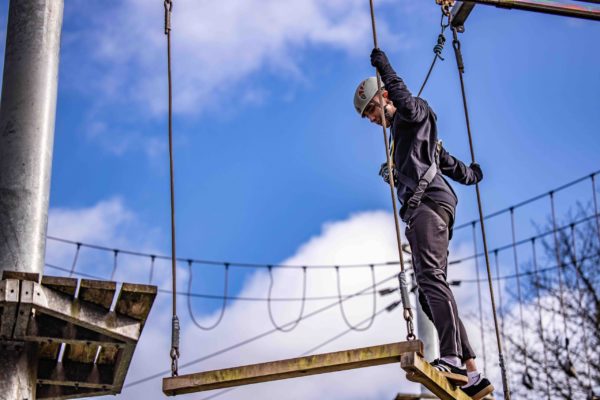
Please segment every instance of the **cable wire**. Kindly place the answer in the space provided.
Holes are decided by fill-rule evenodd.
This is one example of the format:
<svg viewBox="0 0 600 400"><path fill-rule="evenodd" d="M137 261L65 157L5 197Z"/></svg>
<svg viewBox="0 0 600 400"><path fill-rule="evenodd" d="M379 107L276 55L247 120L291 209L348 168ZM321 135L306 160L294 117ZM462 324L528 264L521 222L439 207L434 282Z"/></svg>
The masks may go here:
<svg viewBox="0 0 600 400"><path fill-rule="evenodd" d="M195 359L181 365L182 369L199 363L218 356L263 338L279 331L275 327L259 334L201 357ZM376 286L371 285L346 297L340 301L344 302L380 285L397 278L397 273L376 283ZM126 388L138 385L154 379L159 378L170 372L169 370L165 370L129 383L123 386ZM303 320L305 320L337 306L340 300L338 300L304 315ZM283 325L285 327L295 323L295 319Z"/></svg>
<svg viewBox="0 0 600 400"><path fill-rule="evenodd" d="M479 186L479 182L475 184L480 225L488 278L488 282L495 330L498 348L499 365L501 370L504 395L505 400L510 400L510 391L508 383L507 372L504 363L504 359L496 312L494 293L487 242L481 196ZM468 136L469 146L472 162L476 162L468 110L467 99L463 75L464 73L464 64L461 49L461 44L458 38L457 27L452 27L453 37L453 47L455 54L460 83L463 107Z"/></svg>
<svg viewBox="0 0 600 400"><path fill-rule="evenodd" d="M302 319L304 313L306 301L307 279L307 272L306 268L303 268L303 280L302 297L299 315L295 322L286 328L278 324L275 320L273 315L271 301L272 303L272 292L274 284L274 280L272 270L270 267L268 270L270 281L267 300L268 315L272 324L278 331L283 332L290 332L294 330L299 324Z"/></svg>
<svg viewBox="0 0 600 400"><path fill-rule="evenodd" d="M375 319L376 315L376 309L377 295L375 291L373 293L372 312L371 317L367 319L369 321L367 325L361 328L362 322L356 325L352 325L349 320L345 312L342 302L339 303L340 307L340 312L346 325L347 325L349 329L355 331L359 331L359 332L368 330L372 325ZM336 278L338 293L338 297L341 301L342 296L341 291L341 279L339 269L336 269ZM374 268L371 265L371 274L372 282L374 285L376 281Z"/></svg>
<svg viewBox="0 0 600 400"><path fill-rule="evenodd" d="M118 267L118 260L119 250L113 250L114 257L113 260L113 268L110 277L110 281L113 281Z"/></svg>
<svg viewBox="0 0 600 400"><path fill-rule="evenodd" d="M532 249L532 261L535 275L534 280L534 285L536 289L536 300L538 312L540 334L540 338L542 343L543 359L544 365L543 363L544 372L546 376L546 391L547 399L550 400L550 376L548 368L548 361L546 344L544 330L544 325L542 315L541 299L539 278L538 272L538 268L536 246L536 239L532 237L531 241Z"/></svg>
<svg viewBox="0 0 600 400"><path fill-rule="evenodd" d="M191 296L187 296L187 301L188 311L191 319L195 326L204 331L209 331L215 329L221 322L224 316L226 310L227 302L228 297L227 297L229 281L229 265L226 264L224 268L224 290L222 298L222 306L219 315L214 323L210 325L205 326L199 323L196 319L193 312L191 302ZM192 260L188 260L189 277L188 282L188 292L191 292L192 282L193 275Z"/></svg>
<svg viewBox="0 0 600 400"><path fill-rule="evenodd" d="M482 347L482 353L484 368L484 375L488 377L487 370L487 362L485 340L485 335L483 321L483 314L482 299L481 286L479 266L478 258L476 256L475 261L475 266L477 286L478 306L479 313L480 331ZM476 222L473 221L472 230L474 253L477 254L476 226Z"/></svg>
<svg viewBox="0 0 600 400"><path fill-rule="evenodd" d="M81 247L81 243L77 243L76 245L76 249L75 254L73 259L71 268L69 272L69 277L72 277L75 271L76 266L78 259Z"/></svg>

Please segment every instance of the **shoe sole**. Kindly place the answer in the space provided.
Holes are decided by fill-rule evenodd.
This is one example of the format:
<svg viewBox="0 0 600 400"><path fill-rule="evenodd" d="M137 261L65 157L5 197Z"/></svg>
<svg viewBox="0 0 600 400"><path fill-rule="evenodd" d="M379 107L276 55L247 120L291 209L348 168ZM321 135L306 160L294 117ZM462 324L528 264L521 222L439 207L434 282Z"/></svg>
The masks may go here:
<svg viewBox="0 0 600 400"><path fill-rule="evenodd" d="M438 370L438 372L449 380L451 384L455 385L456 386L463 386L467 384L468 382L468 377L462 375L449 372L441 371Z"/></svg>
<svg viewBox="0 0 600 400"><path fill-rule="evenodd" d="M488 385L490 386L487 386L473 396L472 397L473 400L479 400L492 393L495 389L492 385Z"/></svg>

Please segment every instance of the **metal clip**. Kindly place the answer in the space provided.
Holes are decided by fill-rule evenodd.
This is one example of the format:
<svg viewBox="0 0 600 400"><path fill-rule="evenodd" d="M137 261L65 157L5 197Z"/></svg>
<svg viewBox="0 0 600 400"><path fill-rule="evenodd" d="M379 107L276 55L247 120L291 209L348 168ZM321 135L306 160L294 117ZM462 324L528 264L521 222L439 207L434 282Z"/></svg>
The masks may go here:
<svg viewBox="0 0 600 400"><path fill-rule="evenodd" d="M173 6L172 0L164 0L165 16L165 34L169 34L171 30L171 14Z"/></svg>

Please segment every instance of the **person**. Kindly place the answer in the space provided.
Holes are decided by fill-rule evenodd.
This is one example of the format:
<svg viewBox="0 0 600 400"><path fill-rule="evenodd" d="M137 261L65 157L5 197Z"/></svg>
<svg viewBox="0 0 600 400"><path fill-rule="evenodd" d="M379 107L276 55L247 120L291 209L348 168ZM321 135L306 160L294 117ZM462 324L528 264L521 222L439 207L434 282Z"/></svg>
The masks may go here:
<svg viewBox="0 0 600 400"><path fill-rule="evenodd" d="M458 200L456 194L444 176L466 185L472 185L481 181L483 176L480 166L474 163L468 166L448 153L438 140L436 115L425 100L413 96L401 78L396 74L384 52L375 48L371 55L371 64L377 69L383 83L381 93L378 92L376 77L370 77L361 82L355 91L354 106L359 114L373 123L390 127L390 154L394 168L390 178L386 162L379 171L385 181L394 180L401 206L400 215L406 226L405 233L411 247L413 265L418 287L418 297L424 311L435 325L440 341L440 358L433 361L432 366L474 399L480 399L493 392L494 388L488 379L478 372L474 352L470 344L466 330L459 316L456 302L447 280L448 249ZM384 118L380 113L383 100Z"/></svg>

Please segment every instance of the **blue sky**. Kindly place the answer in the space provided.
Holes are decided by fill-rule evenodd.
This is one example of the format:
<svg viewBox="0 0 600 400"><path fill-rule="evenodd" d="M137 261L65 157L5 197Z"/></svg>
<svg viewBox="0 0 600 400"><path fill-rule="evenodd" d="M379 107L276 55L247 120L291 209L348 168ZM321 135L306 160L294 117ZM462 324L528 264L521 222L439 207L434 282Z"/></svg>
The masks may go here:
<svg viewBox="0 0 600 400"><path fill-rule="evenodd" d="M267 263L286 261L313 238L322 234L326 222L349 220L353 214L391 209L389 191L376 174L385 157L381 129L357 117L351 102L357 82L374 73L368 59L372 43L367 1L231 1L218 4L202 1L175 1L173 21L174 116L178 254L185 257ZM166 40L163 34L162 1L68 0L65 4L51 196L51 207L58 222L50 223L51 232L64 238L169 253L169 209L166 111ZM481 188L486 213L503 208L600 169L597 127L600 122L600 56L596 50L600 29L599 23L477 6L461 36L476 153L485 175ZM429 65L439 29L439 10L433 1L384 1L375 1L380 35L379 44L411 89L416 93ZM437 113L440 135L449 152L470 162L457 73L450 40L443 51L447 61L439 62L423 95ZM454 185L460 198L457 223L477 217L474 189ZM524 236L533 232L532 221L542 223L547 211L545 204L518 215L518 229ZM562 216L580 197L589 202L591 192L585 187L561 196L559 210ZM494 244L505 244L508 226L505 221L489 226ZM238 292L254 277L254 271L236 272L231 292ZM220 276L207 275L199 288L220 292ZM368 253L360 262L390 260L389 254ZM0 7L1 34L4 38L8 4L5 0ZM105 267L89 267L106 278L112 266L107 258ZM455 247L469 246L469 236L457 235ZM213 311L219 304L199 304L198 313ZM100 220L84 219L99 209ZM77 226L83 221L93 221L94 226ZM323 263L333 259L324 250Z"/></svg>

